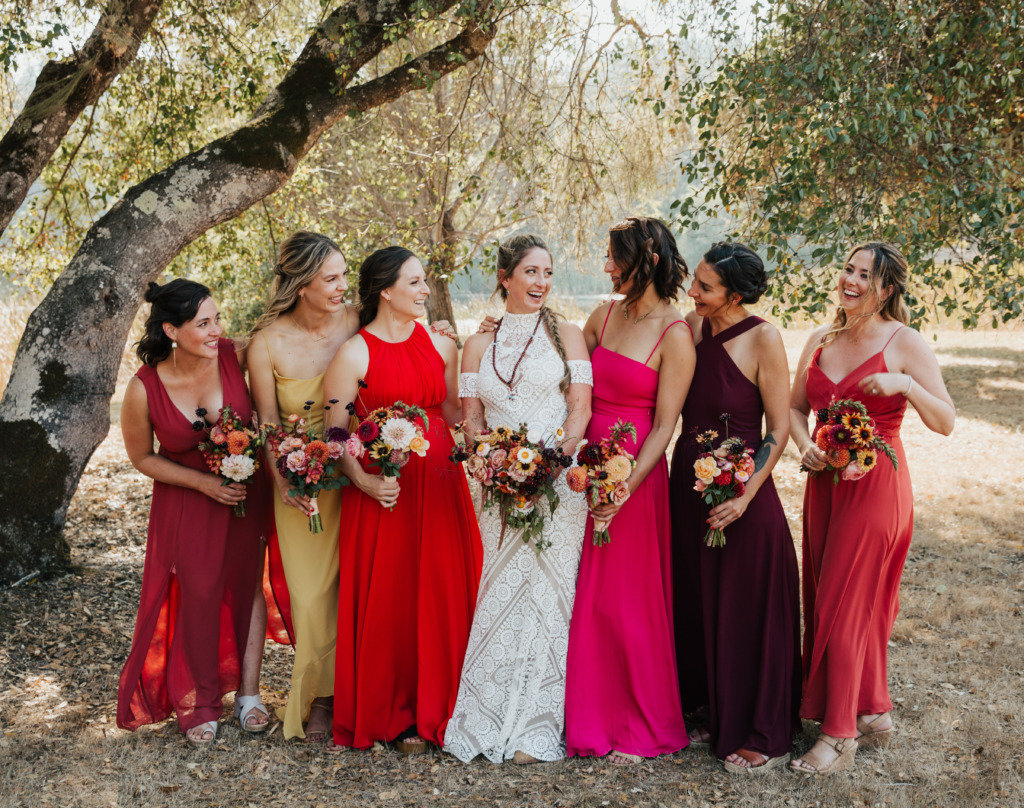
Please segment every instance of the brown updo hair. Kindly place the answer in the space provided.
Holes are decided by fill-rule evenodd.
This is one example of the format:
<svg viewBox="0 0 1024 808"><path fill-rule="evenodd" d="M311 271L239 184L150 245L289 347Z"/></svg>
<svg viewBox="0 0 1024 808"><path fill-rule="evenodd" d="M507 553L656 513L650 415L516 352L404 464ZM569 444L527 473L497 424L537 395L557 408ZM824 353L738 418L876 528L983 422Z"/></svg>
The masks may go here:
<svg viewBox="0 0 1024 808"><path fill-rule="evenodd" d="M857 245L850 250L844 263L844 267L858 251L869 251L872 255L871 277L879 303L874 311L861 315L860 318L867 318L877 313L885 320L891 320L906 324L910 322L910 311L904 299L908 289L909 271L909 264L899 248L894 244L878 241L869 241ZM822 338L823 345L835 339L838 334L853 326L855 322L848 322L845 310L840 305L832 322ZM891 287L889 295L883 299L885 287Z"/></svg>
<svg viewBox="0 0 1024 808"><path fill-rule="evenodd" d="M297 304L300 290L311 283L316 277L324 263L333 253L341 254L341 248L326 235L307 231L297 231L282 242L279 249L278 258L274 268L274 284L271 296L263 312L249 333L249 337L271 324L281 315L293 310Z"/></svg>
<svg viewBox="0 0 1024 808"><path fill-rule="evenodd" d="M375 251L364 260L359 270L359 327L364 327L374 320L377 314L381 292L392 286L398 281L402 267L407 260L417 257L412 251L406 248L392 245Z"/></svg>
<svg viewBox="0 0 1024 808"><path fill-rule="evenodd" d="M509 237L499 244L497 252L496 270L497 282L495 293L499 295L503 301L507 300L508 293L502 282L509 279L529 251L535 248L543 249L551 258L551 253L545 242L539 236L532 234L520 234ZM563 362L564 374L559 386L562 393L566 391L570 383L570 372L566 359L567 355L559 328L559 320L565 317L544 305L540 310L540 316L549 339Z"/></svg>
<svg viewBox="0 0 1024 808"><path fill-rule="evenodd" d="M136 353L143 364L153 367L171 355L172 341L162 327L166 323L179 327L195 318L202 303L211 296L210 289L201 283L179 278L162 285L150 281L144 296L145 301L152 305L144 327L144 335L136 345Z"/></svg>
<svg viewBox="0 0 1024 808"><path fill-rule="evenodd" d="M688 274L688 267L678 251L675 239L664 221L650 217L631 216L609 229L610 257L620 272L620 286L629 280L633 283L623 302L627 310L634 308L649 286L653 284L660 300L677 300L681 287Z"/></svg>

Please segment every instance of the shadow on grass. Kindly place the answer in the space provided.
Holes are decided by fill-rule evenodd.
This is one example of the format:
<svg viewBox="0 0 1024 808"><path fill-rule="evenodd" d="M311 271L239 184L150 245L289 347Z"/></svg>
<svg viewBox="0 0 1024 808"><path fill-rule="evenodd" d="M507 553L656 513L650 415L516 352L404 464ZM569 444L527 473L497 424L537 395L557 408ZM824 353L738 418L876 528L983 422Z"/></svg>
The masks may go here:
<svg viewBox="0 0 1024 808"><path fill-rule="evenodd" d="M1016 429L1024 422L1024 396L1021 391L1024 384L1024 350L1001 347L977 348L958 347L938 350L940 362L948 358L961 361L945 364L942 370L947 387L960 415L985 421L994 425Z"/></svg>

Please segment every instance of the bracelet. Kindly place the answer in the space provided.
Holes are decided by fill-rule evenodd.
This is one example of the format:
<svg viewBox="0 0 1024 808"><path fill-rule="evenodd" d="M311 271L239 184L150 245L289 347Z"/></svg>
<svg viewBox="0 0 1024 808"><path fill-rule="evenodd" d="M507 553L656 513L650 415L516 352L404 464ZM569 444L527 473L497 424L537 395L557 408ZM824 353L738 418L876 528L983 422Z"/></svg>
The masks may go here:
<svg viewBox="0 0 1024 808"><path fill-rule="evenodd" d="M911 390L914 382L913 377L909 374L907 374L909 379L908 386L906 390L903 394L905 398L908 397Z"/></svg>

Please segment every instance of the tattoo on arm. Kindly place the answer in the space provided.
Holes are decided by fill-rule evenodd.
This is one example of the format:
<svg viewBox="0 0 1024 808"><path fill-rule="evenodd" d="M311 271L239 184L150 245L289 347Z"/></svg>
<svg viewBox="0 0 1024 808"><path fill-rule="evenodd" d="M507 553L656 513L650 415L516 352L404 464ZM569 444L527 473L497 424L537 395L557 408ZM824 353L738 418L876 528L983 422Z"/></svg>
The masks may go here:
<svg viewBox="0 0 1024 808"><path fill-rule="evenodd" d="M777 445L773 436L770 432L764 439L762 443L756 452L754 457L755 473L761 469L767 462L771 452L771 447Z"/></svg>

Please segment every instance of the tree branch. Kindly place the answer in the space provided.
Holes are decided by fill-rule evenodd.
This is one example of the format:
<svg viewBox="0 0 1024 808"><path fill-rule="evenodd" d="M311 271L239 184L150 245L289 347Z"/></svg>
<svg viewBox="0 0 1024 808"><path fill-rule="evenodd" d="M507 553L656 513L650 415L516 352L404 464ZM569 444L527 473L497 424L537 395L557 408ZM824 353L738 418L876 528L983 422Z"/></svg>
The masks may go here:
<svg viewBox="0 0 1024 808"><path fill-rule="evenodd" d="M113 81L134 58L164 0L110 0L96 26L81 49L68 59L48 62L43 68L23 109L0 141L0 234L4 231L27 195L30 187L48 163L71 127L86 107L96 103Z"/></svg>

